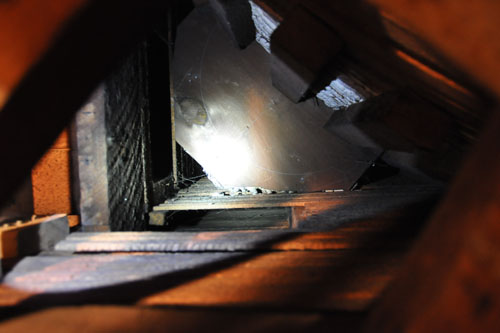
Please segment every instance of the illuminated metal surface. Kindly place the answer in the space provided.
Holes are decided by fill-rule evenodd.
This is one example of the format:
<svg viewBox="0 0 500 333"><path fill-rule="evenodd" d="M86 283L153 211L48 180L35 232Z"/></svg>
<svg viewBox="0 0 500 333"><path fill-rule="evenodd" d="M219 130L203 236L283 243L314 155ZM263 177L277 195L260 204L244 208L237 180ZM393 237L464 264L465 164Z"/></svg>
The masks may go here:
<svg viewBox="0 0 500 333"><path fill-rule="evenodd" d="M224 30L219 27L208 8L199 7L179 26L173 62L176 106L176 139L203 167L213 182L225 187L259 187L276 190L288 190L309 191L338 188L349 188L375 157L373 153L360 150L342 141L322 128L334 111L313 99L295 105L273 87L269 73L270 56L260 45L255 42L244 50L234 48Z"/></svg>

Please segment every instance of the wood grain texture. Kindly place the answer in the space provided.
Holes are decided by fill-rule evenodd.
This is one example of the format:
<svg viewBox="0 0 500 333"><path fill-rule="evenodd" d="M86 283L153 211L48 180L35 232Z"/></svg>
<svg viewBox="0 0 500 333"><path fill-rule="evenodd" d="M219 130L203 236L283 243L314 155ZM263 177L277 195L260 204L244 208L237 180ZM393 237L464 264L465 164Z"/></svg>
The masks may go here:
<svg viewBox="0 0 500 333"><path fill-rule="evenodd" d="M61 256L42 256L25 258L4 278L0 302L3 306L11 304L14 299L20 300L19 308L93 303L116 304L138 304L151 306L180 305L184 306L253 307L289 310L364 310L374 301L397 272L402 259L399 254L383 251L288 251L282 252L244 253L198 253L154 254L134 253L130 254Z"/></svg>
<svg viewBox="0 0 500 333"><path fill-rule="evenodd" d="M500 44L490 38L498 31L499 24L497 14L500 10L500 2L484 0L471 2L447 0L437 2L422 0L415 1L407 0L400 1L386 0L369 0L368 2L377 7L379 11L399 22L445 55L453 65L460 67L490 90L494 91L496 95L500 96L500 83L497 73L498 64L497 60L500 56Z"/></svg>
<svg viewBox="0 0 500 333"><path fill-rule="evenodd" d="M394 283L373 315L366 331L393 332L445 331L469 332L474 331L492 332L497 330L500 325L498 257L498 240L500 236L498 225L500 218L500 159L497 147L492 145L500 140L500 114L498 108L493 111L487 127L451 187L448 195L430 222L409 258L401 278ZM455 65L460 67L484 87L494 93L497 104L500 97L500 81L497 74L500 70L497 60L500 53L500 42L489 37L500 29L499 21L496 15L500 9L498 1L405 1L371 0L377 7L401 22L427 40L445 55Z"/></svg>

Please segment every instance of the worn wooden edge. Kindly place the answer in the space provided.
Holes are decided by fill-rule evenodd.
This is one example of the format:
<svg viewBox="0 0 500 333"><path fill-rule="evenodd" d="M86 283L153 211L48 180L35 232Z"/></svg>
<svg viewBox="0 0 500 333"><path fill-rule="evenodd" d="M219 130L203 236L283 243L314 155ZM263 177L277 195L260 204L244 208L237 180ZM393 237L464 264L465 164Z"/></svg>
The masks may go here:
<svg viewBox="0 0 500 333"><path fill-rule="evenodd" d="M37 233L36 234L30 231L32 230L36 231L36 228L43 224L48 224L54 222L59 222L60 220L64 220L68 226L68 234L69 232L69 225L66 214L58 214L50 216L36 219L26 222L17 222L12 225L5 225L0 228L0 258L4 259L9 258L15 258L22 254L24 250L22 246L26 245L35 248L39 245L35 242L42 242L41 238L42 236ZM20 236L23 232L28 235L26 239L21 239ZM31 244L25 244L25 242L29 242Z"/></svg>
<svg viewBox="0 0 500 333"><path fill-rule="evenodd" d="M68 220L68 224L70 228L72 228L76 227L80 225L80 216L78 215L69 215L67 216Z"/></svg>
<svg viewBox="0 0 500 333"><path fill-rule="evenodd" d="M89 252L93 253L102 252L225 252L242 251L307 251L336 250L404 247L404 242L396 241L391 242L383 237L384 231L378 230L378 224L371 228L364 226L342 228L336 231L322 232L307 232L287 230L237 231L178 232L124 232L102 233L74 233L56 245L55 250L60 251L66 251L82 253Z"/></svg>
<svg viewBox="0 0 500 333"><path fill-rule="evenodd" d="M353 202L351 200L377 198L383 197L389 199L396 199L405 196L413 196L417 197L429 194L442 192L442 188L436 187L424 187L422 188L402 189L398 188L382 190L331 192L299 193L289 194L265 194L233 196L199 196L179 197L169 200L157 206L153 207L153 211L185 210L236 209L257 208L276 207L303 207L309 204L314 203L330 204L333 206Z"/></svg>

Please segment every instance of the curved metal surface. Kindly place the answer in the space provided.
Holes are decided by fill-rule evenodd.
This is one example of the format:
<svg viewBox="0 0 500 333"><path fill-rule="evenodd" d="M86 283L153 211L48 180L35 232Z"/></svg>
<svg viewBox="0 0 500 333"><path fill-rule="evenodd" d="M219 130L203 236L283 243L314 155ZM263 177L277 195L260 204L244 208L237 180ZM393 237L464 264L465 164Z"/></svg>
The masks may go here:
<svg viewBox="0 0 500 333"><path fill-rule="evenodd" d="M374 152L362 150L343 141L322 128L334 111L312 99L295 105L272 86L269 73L270 56L260 45L255 42L244 50L234 48L224 30L218 26L208 7L200 7L191 13L179 27L173 62L176 108L176 138L179 144L202 165L212 181L223 187L259 187L276 190L316 191L324 189L349 188L376 157Z"/></svg>

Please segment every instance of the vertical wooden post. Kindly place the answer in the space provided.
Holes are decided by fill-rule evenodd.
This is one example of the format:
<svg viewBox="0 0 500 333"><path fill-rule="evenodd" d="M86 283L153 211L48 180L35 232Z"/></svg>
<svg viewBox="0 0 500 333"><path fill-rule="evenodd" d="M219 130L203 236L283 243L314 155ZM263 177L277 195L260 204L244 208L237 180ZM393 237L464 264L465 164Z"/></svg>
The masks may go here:
<svg viewBox="0 0 500 333"><path fill-rule="evenodd" d="M174 185L174 189L178 187L178 180L177 159L177 155L175 129L175 104L173 76L172 69L173 51L174 39L173 41L172 10L172 6L169 6L168 13L168 31L169 65L169 75L170 97L171 128L172 159L172 172Z"/></svg>

